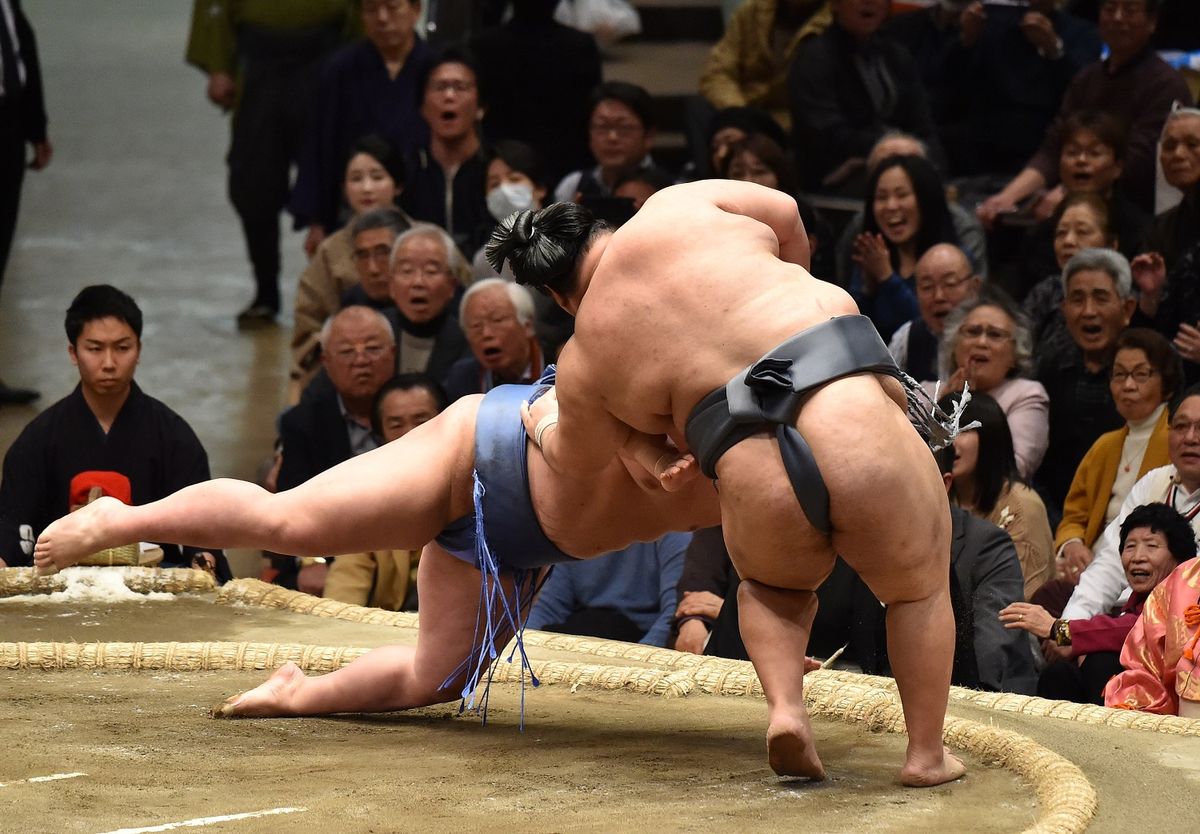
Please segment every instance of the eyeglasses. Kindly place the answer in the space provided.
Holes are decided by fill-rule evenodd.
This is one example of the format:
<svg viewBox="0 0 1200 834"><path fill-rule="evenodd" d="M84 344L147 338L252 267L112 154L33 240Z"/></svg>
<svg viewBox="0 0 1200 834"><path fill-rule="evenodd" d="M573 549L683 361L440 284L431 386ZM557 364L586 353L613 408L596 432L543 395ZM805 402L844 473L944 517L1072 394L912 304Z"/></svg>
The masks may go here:
<svg viewBox="0 0 1200 834"><path fill-rule="evenodd" d="M993 344L1001 344L1013 338L1012 333L998 328L976 324L961 327L959 331L960 336L965 339L983 339L987 342Z"/></svg>
<svg viewBox="0 0 1200 834"><path fill-rule="evenodd" d="M1169 431L1181 435L1185 437L1194 430L1200 435L1200 421L1173 420L1169 426Z"/></svg>
<svg viewBox="0 0 1200 834"><path fill-rule="evenodd" d="M387 352L387 346L372 343L363 345L344 346L332 352L333 358L342 364L350 365L360 356L364 357L367 361L372 362L382 357Z"/></svg>
<svg viewBox="0 0 1200 834"><path fill-rule="evenodd" d="M436 93L442 93L450 91L463 94L473 91L477 87L473 82L462 80L447 79L429 82L428 91Z"/></svg>
<svg viewBox="0 0 1200 834"><path fill-rule="evenodd" d="M953 277L930 281L917 281L916 286L917 292L924 294L933 294L939 289L945 293L949 293L959 288L969 280L971 276L964 276L960 277Z"/></svg>
<svg viewBox="0 0 1200 834"><path fill-rule="evenodd" d="M1149 381L1157 372L1153 368L1140 367L1131 371L1123 369L1114 369L1110 377L1111 381L1117 384L1123 384L1127 379L1132 378L1137 384L1143 384Z"/></svg>
<svg viewBox="0 0 1200 834"><path fill-rule="evenodd" d="M640 124L629 122L594 122L589 125L589 129L592 134L601 136L611 134L624 138L630 137L637 133L641 132L643 128Z"/></svg>
<svg viewBox="0 0 1200 834"><path fill-rule="evenodd" d="M422 264L417 264L410 261L398 261L392 274L406 280L411 280L420 275L427 279L431 280L448 273L448 267L444 264L433 261L428 261Z"/></svg>
<svg viewBox="0 0 1200 834"><path fill-rule="evenodd" d="M385 244L380 244L371 248L354 249L353 257L356 262L363 263L371 261L387 261L391 253L391 247Z"/></svg>
<svg viewBox="0 0 1200 834"><path fill-rule="evenodd" d="M476 336L482 335L487 327L497 329L516 320L516 316L509 314L507 315L495 316L475 321L465 328L467 333Z"/></svg>

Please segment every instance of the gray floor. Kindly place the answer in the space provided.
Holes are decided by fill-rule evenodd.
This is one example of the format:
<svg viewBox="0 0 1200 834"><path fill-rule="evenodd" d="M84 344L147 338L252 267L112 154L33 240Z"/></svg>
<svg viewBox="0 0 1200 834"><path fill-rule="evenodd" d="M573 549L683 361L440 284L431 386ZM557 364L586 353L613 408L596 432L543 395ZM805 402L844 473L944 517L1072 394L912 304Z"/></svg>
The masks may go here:
<svg viewBox="0 0 1200 834"><path fill-rule="evenodd" d="M234 314L251 299L252 285L236 219L225 198L224 165L228 126L226 118L205 100L203 75L182 62L192 4L187 0L25 0L24 7L36 31L41 54L55 158L47 170L27 176L17 238L0 299L0 379L41 390L43 398L30 408L0 407L0 455L38 411L70 392L78 379L66 353L62 316L74 293L90 283L111 283L131 293L146 316L138 384L186 417L208 450L213 475L250 478L272 446L275 418L284 398L289 321L274 330L242 335L234 327ZM620 44L609 56L608 77L641 81L657 91L694 88L704 50L676 45L663 47ZM296 279L304 265L300 236L284 234L284 310L290 309Z"/></svg>
<svg viewBox="0 0 1200 834"><path fill-rule="evenodd" d="M27 176L17 240L0 302L0 375L12 384L32 385L43 391L42 408L69 392L78 378L67 357L62 317L73 294L88 283L112 283L132 294L145 315L144 348L137 379L146 391L168 403L190 422L208 449L214 474L250 477L273 437L272 419L282 399L287 327L252 336L237 333L233 316L253 295L237 222L224 197L223 160L227 137L227 120L205 100L203 76L182 62L191 4L185 0L107 0L103 4L34 0L24 4L39 37L55 158L47 170ZM0 449L5 449L37 409L0 409ZM304 262L299 237L285 237L285 276L297 276ZM289 296L295 280L283 281Z"/></svg>

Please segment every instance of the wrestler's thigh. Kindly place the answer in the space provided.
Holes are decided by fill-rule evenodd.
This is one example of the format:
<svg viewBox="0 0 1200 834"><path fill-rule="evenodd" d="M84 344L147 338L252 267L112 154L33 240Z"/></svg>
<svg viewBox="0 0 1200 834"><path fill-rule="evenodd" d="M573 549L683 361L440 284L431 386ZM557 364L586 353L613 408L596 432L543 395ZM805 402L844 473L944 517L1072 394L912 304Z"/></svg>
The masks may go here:
<svg viewBox="0 0 1200 834"><path fill-rule="evenodd" d="M717 467L723 533L731 558L741 577L780 588L803 590L815 590L833 569L835 555L828 537L813 528L800 507L783 464L778 443L771 434L761 433L740 442L723 455Z"/></svg>
<svg viewBox="0 0 1200 834"><path fill-rule="evenodd" d="M922 599L947 582L949 567L950 516L947 494L933 455L903 413L869 376L833 384L818 392L802 410L798 424L809 442L829 490L833 546L883 602Z"/></svg>
<svg viewBox="0 0 1200 834"><path fill-rule="evenodd" d="M404 436L373 451L358 455L277 496L280 502L294 519L306 519L314 525L335 525L348 537L347 544L362 541L367 546L347 549L419 548L435 537L449 520L468 514L474 506L471 495L475 420L480 397L461 399L435 419L412 430Z"/></svg>

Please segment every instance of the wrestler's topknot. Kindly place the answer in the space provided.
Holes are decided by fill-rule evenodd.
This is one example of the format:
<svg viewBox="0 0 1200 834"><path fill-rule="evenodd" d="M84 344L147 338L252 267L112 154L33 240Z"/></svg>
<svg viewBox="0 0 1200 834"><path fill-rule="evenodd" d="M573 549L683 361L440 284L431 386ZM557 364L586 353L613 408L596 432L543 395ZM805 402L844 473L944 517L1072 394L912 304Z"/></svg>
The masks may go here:
<svg viewBox="0 0 1200 834"><path fill-rule="evenodd" d="M485 248L485 255L490 264L500 273L507 262L517 282L544 291L552 289L566 295L574 289L579 259L594 234L608 229L607 225L595 219L589 209L574 203L557 203L537 211L525 211L512 213L498 224Z"/></svg>

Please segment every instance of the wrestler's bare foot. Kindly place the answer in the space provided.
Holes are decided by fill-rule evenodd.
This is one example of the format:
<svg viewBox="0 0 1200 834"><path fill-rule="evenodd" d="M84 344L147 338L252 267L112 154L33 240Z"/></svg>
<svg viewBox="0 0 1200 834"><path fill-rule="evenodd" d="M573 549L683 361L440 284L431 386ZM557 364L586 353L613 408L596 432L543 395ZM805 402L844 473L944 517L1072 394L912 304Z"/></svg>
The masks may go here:
<svg viewBox="0 0 1200 834"><path fill-rule="evenodd" d="M693 455L687 454L677 457L669 457L664 455L659 461L656 467L659 480L664 490L670 492L679 491L700 476L700 470Z"/></svg>
<svg viewBox="0 0 1200 834"><path fill-rule="evenodd" d="M943 746L941 761L932 764L921 761L910 752L907 760L900 773L900 781L903 785L913 787L926 787L938 785L953 781L963 776L966 771L964 763Z"/></svg>
<svg viewBox="0 0 1200 834"><path fill-rule="evenodd" d="M212 710L212 718L261 717L278 717L292 714L287 706L291 701L292 694L305 678L303 671L294 662L288 662L278 669L267 681L255 688L241 694L230 697Z"/></svg>
<svg viewBox="0 0 1200 834"><path fill-rule="evenodd" d="M48 574L73 565L83 558L107 546L111 546L109 529L113 518L127 508L123 503L113 497L101 497L89 504L52 522L39 536L34 549L34 562L39 574Z"/></svg>
<svg viewBox="0 0 1200 834"><path fill-rule="evenodd" d="M767 736L768 762L774 772L781 776L807 778L817 781L825 779L825 770L816 752L810 725L806 715L802 719L789 721L773 720L768 729Z"/></svg>

